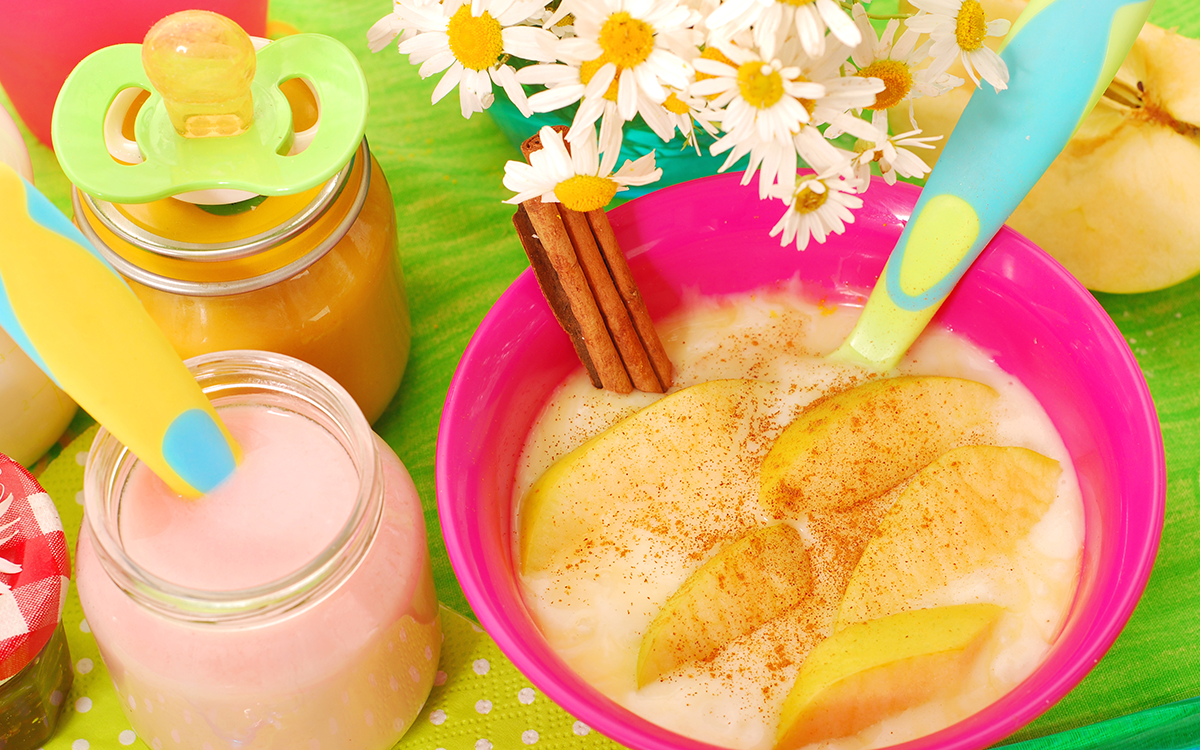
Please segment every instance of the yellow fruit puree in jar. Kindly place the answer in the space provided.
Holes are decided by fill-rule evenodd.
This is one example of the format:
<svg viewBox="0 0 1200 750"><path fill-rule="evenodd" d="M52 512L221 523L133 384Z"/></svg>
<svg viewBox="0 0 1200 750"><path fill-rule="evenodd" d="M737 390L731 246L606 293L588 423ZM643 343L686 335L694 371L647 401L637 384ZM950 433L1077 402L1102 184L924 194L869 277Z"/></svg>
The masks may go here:
<svg viewBox="0 0 1200 750"><path fill-rule="evenodd" d="M410 349L411 327L398 250L394 207L388 183L364 140L349 164L329 181L302 193L251 200L227 215L173 197L142 204L110 204L74 190L75 221L126 280L184 358L220 350L259 349L295 356L325 371L350 392L370 422L380 417L399 387Z"/></svg>

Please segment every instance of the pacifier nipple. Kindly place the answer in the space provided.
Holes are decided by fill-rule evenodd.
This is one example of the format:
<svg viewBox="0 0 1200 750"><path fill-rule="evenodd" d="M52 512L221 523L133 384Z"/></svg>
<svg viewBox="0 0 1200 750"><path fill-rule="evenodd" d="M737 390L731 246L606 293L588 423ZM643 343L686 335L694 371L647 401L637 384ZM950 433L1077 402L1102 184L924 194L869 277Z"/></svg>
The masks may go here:
<svg viewBox="0 0 1200 750"><path fill-rule="evenodd" d="M234 136L246 131L252 125L254 104L250 89L256 67L255 50L249 37L233 20L209 11L189 10L167 16L154 25L147 34L142 45L142 63L147 77L160 95L173 126L180 135L190 138Z"/></svg>

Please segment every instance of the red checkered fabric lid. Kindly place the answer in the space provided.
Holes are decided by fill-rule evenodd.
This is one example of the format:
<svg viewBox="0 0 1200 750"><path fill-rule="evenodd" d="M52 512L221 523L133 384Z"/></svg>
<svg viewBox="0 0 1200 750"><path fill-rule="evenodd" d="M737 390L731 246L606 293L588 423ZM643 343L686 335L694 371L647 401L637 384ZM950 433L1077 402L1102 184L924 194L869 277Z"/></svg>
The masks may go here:
<svg viewBox="0 0 1200 750"><path fill-rule="evenodd" d="M8 679L35 658L50 638L59 622L68 587L70 567L67 546L62 524L52 500L29 472L11 458L0 454L0 680Z"/></svg>

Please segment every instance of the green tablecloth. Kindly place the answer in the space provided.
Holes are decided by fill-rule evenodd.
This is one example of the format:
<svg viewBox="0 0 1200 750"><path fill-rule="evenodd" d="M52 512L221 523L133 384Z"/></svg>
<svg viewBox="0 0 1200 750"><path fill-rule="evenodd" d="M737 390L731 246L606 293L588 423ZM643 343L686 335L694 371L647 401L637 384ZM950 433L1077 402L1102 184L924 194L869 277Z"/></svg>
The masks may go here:
<svg viewBox="0 0 1200 750"><path fill-rule="evenodd" d="M528 264L509 223L512 210L500 202L510 194L500 184L504 164L515 152L486 114L463 120L453 94L434 107L428 102L437 78L420 81L414 68L391 49L374 56L366 50L365 34L370 25L391 8L388 0L272 0L271 16L305 30L332 34L358 53L371 87L372 104L366 133L395 194L401 248L414 326L412 356L400 393L375 427L408 466L425 504L439 597L447 606L468 615L470 611L449 564L441 537L434 492L434 457L438 423L451 376L472 334L491 304ZM1111 651L1072 693L1012 739L1030 739L1200 694L1200 527L1197 486L1200 463L1200 392L1195 379L1200 367L1200 282L1199 278L1161 292L1131 296L1097 295L1126 337L1142 366L1158 409L1166 445L1168 484L1166 524L1156 567L1139 607ZM30 141L38 186L69 213L68 185L50 150ZM1192 0L1159 0L1151 21L1200 37L1200 4Z"/></svg>

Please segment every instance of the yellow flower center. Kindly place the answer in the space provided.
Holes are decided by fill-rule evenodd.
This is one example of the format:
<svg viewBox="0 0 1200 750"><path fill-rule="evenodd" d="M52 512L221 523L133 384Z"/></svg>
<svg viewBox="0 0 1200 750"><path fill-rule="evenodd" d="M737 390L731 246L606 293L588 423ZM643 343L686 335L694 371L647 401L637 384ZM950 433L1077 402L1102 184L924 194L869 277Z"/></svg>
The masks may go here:
<svg viewBox="0 0 1200 750"><path fill-rule="evenodd" d="M631 16L627 11L612 13L602 26L599 37L599 43L604 52L603 56L617 65L619 69L636 67L645 61L654 49L654 29L648 24Z"/></svg>
<svg viewBox="0 0 1200 750"><path fill-rule="evenodd" d="M868 152L876 149L877 144L859 139L855 141L854 152L859 157ZM883 157L883 151L875 151L870 162L880 162Z"/></svg>
<svg viewBox="0 0 1200 750"><path fill-rule="evenodd" d="M956 27L956 37L957 45L963 50L969 52L975 51L983 47L983 41L986 35L987 19L979 0L963 0L958 15Z"/></svg>
<svg viewBox="0 0 1200 750"><path fill-rule="evenodd" d="M771 66L761 62L750 61L738 67L737 80L742 98L753 107L760 109L766 109L776 104L784 95L783 79L780 73Z"/></svg>
<svg viewBox="0 0 1200 750"><path fill-rule="evenodd" d="M619 12L611 15L601 29L599 42L603 50L601 56L593 60L583 62L580 67L580 81L586 86L604 64L611 62L617 66L616 75L602 98L616 102L619 85L619 80L622 69L635 67L645 61L653 50L653 28L644 22L633 18L626 12Z"/></svg>
<svg viewBox="0 0 1200 750"><path fill-rule="evenodd" d="M782 4L794 6L801 6L810 4L816 1L814 0L777 0Z"/></svg>
<svg viewBox="0 0 1200 750"><path fill-rule="evenodd" d="M795 212L800 214L811 213L818 210L827 201L829 192L828 188L824 191L819 193L815 192L809 188L806 187L797 193L793 208Z"/></svg>
<svg viewBox="0 0 1200 750"><path fill-rule="evenodd" d="M588 175L576 175L555 185L554 193L564 207L576 211L585 212L602 208L610 202L617 192L618 184L610 178Z"/></svg>
<svg viewBox="0 0 1200 750"><path fill-rule="evenodd" d="M815 100L805 99L798 99L798 102L804 107L810 118L814 115L817 104ZM802 75L798 75L792 82L810 82L810 79Z"/></svg>
<svg viewBox="0 0 1200 750"><path fill-rule="evenodd" d="M673 91L667 97L662 106L669 112L679 115L685 115L689 114L690 109L687 104L681 101Z"/></svg>
<svg viewBox="0 0 1200 750"><path fill-rule="evenodd" d="M604 64L610 61L604 55L594 60L583 62L580 67L580 81L586 86ZM617 97L620 69L618 68L617 74L603 96L606 100L617 102Z"/></svg>
<svg viewBox="0 0 1200 750"><path fill-rule="evenodd" d="M705 47L701 54L702 58L720 62L735 68L739 67L715 46ZM718 77L697 70L695 74L695 79L697 82ZM715 100L720 94L711 94L706 97L709 100Z"/></svg>
<svg viewBox="0 0 1200 750"><path fill-rule="evenodd" d="M739 67L715 46L705 47L701 54L702 59L715 60L735 68ZM716 76L696 71L696 80L700 81L708 79L715 78Z"/></svg>
<svg viewBox="0 0 1200 750"><path fill-rule="evenodd" d="M895 106L905 99L911 91L913 83L913 76L908 66L903 62L887 59L875 61L858 72L858 76L866 78L877 78L883 81L885 88L882 92L877 93L874 104L868 107L869 110L884 110Z"/></svg>
<svg viewBox="0 0 1200 750"><path fill-rule="evenodd" d="M503 46L500 23L486 11L479 17L472 16L469 3L459 8L449 20L447 25L448 45L452 54L464 67L476 71L485 70L495 65L503 52Z"/></svg>

